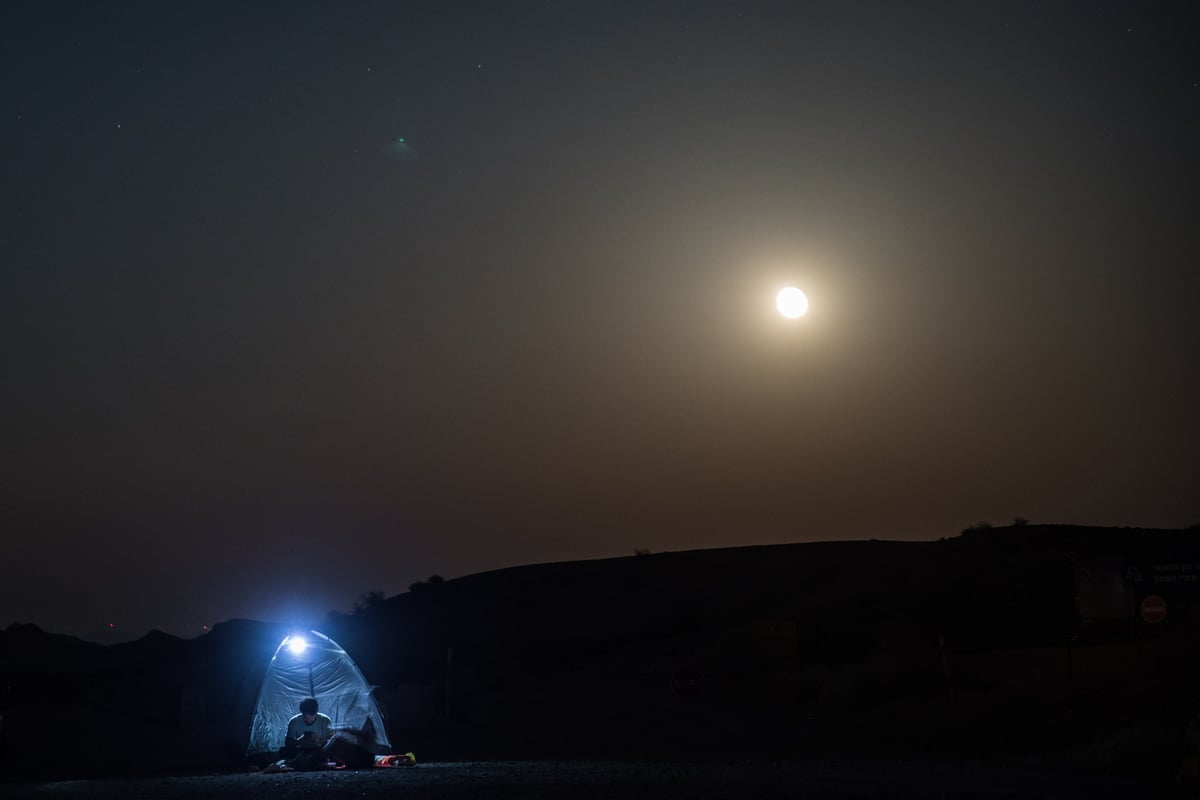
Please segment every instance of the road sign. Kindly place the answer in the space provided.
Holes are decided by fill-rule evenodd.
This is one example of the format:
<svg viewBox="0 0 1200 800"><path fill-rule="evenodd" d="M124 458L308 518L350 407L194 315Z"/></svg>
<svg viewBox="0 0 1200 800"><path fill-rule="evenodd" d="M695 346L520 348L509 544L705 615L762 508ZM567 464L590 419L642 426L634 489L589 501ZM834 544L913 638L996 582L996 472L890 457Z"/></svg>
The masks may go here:
<svg viewBox="0 0 1200 800"><path fill-rule="evenodd" d="M1142 619L1149 624L1157 624L1162 622L1165 618L1167 614L1167 605L1164 599L1158 595L1148 595L1142 600L1140 608Z"/></svg>

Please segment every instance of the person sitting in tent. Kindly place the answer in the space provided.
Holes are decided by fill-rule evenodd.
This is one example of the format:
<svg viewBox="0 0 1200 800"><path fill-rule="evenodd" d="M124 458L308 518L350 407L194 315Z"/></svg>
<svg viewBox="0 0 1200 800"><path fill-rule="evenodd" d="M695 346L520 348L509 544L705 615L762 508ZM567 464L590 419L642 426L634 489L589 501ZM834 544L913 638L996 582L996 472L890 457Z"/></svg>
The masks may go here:
<svg viewBox="0 0 1200 800"><path fill-rule="evenodd" d="M373 766L375 762L376 732L373 721L368 717L361 728L346 726L335 727L329 717L318 712L318 703L315 698L309 697L300 702L300 713L289 720L284 746L279 751L280 759L264 771L270 772L334 768L341 769L345 768L358 769Z"/></svg>
<svg viewBox="0 0 1200 800"><path fill-rule="evenodd" d="M324 761L322 750L333 734L333 722L327 715L320 713L318 701L312 697L306 697L299 704L299 713L291 718L288 723L285 743L280 752L281 757L288 760L288 764L294 768L320 768Z"/></svg>

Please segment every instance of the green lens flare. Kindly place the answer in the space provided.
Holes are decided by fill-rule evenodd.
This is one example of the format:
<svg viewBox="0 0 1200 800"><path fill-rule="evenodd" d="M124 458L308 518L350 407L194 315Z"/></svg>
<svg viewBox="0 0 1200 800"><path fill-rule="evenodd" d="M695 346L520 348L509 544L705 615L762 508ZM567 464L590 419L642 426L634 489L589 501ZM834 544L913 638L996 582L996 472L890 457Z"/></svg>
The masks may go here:
<svg viewBox="0 0 1200 800"><path fill-rule="evenodd" d="M399 137L381 148L381 152L390 159L398 161L410 161L418 159L418 155L414 148L407 142L405 137Z"/></svg>

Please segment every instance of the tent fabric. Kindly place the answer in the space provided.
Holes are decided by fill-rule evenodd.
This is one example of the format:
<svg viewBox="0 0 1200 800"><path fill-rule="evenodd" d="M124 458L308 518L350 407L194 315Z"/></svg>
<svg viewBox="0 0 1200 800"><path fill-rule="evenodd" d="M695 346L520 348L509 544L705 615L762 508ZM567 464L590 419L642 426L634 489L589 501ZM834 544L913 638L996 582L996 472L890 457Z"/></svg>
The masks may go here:
<svg viewBox="0 0 1200 800"><path fill-rule="evenodd" d="M362 673L347 653L330 638L311 630L301 638L308 645L304 648L292 647L301 635L289 635L280 643L265 672L251 725L247 754L276 752L284 743L288 721L298 713L299 702L310 695L318 700L320 711L330 717L334 725L362 729L369 718L374 723L376 750L385 752L391 749L380 710Z"/></svg>

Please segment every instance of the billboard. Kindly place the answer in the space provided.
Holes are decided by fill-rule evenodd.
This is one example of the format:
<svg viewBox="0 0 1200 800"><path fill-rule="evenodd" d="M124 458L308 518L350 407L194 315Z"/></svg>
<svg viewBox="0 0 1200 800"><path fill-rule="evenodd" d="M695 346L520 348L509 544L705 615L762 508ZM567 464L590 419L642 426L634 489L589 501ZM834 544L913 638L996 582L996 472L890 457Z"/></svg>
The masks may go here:
<svg viewBox="0 0 1200 800"><path fill-rule="evenodd" d="M1128 559L1105 559L1075 562L1076 606L1081 625L1085 628L1120 622L1136 626L1155 626L1167 624L1187 624L1200 620L1200 557L1181 557L1177 555Z"/></svg>

